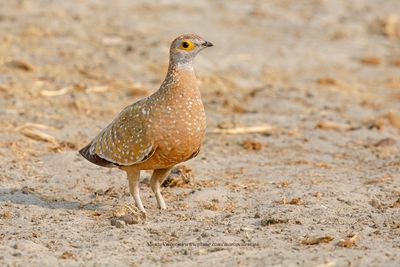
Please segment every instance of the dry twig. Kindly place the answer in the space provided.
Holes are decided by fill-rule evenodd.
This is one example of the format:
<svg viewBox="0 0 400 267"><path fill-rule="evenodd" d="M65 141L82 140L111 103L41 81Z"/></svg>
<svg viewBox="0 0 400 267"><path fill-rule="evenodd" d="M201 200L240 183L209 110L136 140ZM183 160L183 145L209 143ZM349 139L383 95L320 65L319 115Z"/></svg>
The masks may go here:
<svg viewBox="0 0 400 267"><path fill-rule="evenodd" d="M349 239L341 239L338 243L339 246L342 247L349 248L355 245L356 239L357 241L358 235L356 234L349 236Z"/></svg>
<svg viewBox="0 0 400 267"><path fill-rule="evenodd" d="M16 128L16 130L29 138L39 141L42 141L50 143L56 146L59 146L59 143L55 137L41 131L38 129L46 130L53 129L55 128L46 125L34 123L27 123L23 125Z"/></svg>
<svg viewBox="0 0 400 267"><path fill-rule="evenodd" d="M261 126L241 127L232 128L228 129L212 129L208 131L208 133L215 134L245 134L258 133L267 134L272 132L273 129L274 131L274 127L270 125L261 125Z"/></svg>

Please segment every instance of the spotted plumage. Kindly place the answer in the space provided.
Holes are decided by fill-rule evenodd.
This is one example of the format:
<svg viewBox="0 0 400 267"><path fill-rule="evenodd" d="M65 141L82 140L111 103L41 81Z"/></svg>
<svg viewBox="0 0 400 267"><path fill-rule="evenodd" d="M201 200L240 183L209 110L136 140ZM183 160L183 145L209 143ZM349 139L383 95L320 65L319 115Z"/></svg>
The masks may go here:
<svg viewBox="0 0 400 267"><path fill-rule="evenodd" d="M127 107L84 148L79 151L87 160L98 165L106 167L116 167L127 172L130 189L138 208L145 211L139 196L139 185L140 170L154 170L150 184L156 196L159 207L165 209L165 204L160 192L160 186L174 165L196 156L199 152L206 125L206 118L192 63L197 53L212 44L193 34L181 35L173 41L170 50L170 62L166 78L157 92Z"/></svg>

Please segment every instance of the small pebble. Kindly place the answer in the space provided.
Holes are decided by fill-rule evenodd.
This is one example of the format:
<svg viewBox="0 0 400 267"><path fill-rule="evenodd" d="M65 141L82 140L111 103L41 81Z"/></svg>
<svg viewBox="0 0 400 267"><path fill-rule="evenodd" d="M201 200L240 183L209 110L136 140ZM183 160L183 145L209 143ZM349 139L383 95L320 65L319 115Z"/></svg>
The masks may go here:
<svg viewBox="0 0 400 267"><path fill-rule="evenodd" d="M115 218L111 220L111 225L112 225L118 228L124 228L126 224L125 223L125 222L118 219L115 219Z"/></svg>
<svg viewBox="0 0 400 267"><path fill-rule="evenodd" d="M118 220L122 221L126 224L137 224L139 223L138 219L131 215L126 215L119 217L119 219Z"/></svg>
<svg viewBox="0 0 400 267"><path fill-rule="evenodd" d="M385 138L381 140L374 144L374 146L378 147L385 146L392 146L396 144L396 140L395 140L392 138Z"/></svg>

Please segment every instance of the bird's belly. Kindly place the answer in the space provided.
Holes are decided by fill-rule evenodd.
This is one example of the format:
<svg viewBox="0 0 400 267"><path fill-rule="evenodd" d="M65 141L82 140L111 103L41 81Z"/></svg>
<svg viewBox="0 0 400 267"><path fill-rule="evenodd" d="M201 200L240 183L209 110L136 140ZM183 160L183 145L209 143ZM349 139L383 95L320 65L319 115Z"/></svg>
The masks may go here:
<svg viewBox="0 0 400 267"><path fill-rule="evenodd" d="M206 123L205 113L200 111L197 115L186 118L175 118L171 120L164 119L164 123L157 123L158 127L152 127L156 130L153 135L156 148L154 155L144 163L143 167L147 167L147 165L152 169L169 167L189 159L196 154L200 147L205 133Z"/></svg>
<svg viewBox="0 0 400 267"><path fill-rule="evenodd" d="M177 124L175 128L168 130L170 131L165 131L163 135L159 137L158 145L160 156L178 163L182 161L186 160L192 156L200 148L202 140L204 136L205 129L205 125L191 126L186 125L183 127L179 127Z"/></svg>
<svg viewBox="0 0 400 267"><path fill-rule="evenodd" d="M204 130L202 135L195 136L192 138L178 139L180 138L174 139L166 138L161 142L158 143L157 148L154 154L147 160L137 165L141 170L150 169L159 169L171 167L177 164L185 161L189 159L197 153L200 148L203 134L204 136Z"/></svg>

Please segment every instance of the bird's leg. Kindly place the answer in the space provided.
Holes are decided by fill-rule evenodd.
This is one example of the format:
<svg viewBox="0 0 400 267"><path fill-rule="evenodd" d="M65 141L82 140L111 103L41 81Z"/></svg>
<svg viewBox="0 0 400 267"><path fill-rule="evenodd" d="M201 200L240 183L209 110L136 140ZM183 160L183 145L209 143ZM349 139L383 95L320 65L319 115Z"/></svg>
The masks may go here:
<svg viewBox="0 0 400 267"><path fill-rule="evenodd" d="M134 169L128 169L130 170L126 170L128 179L130 192L133 197L135 201L137 208L143 212L145 212L142 202L140 198L139 191L139 184L140 174L140 170Z"/></svg>
<svg viewBox="0 0 400 267"><path fill-rule="evenodd" d="M169 174L172 168L167 168L163 169L155 169L150 180L150 185L156 197L158 205L160 209L166 209L166 206L163 198L160 191L160 187L163 182L165 179Z"/></svg>

